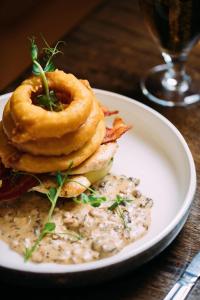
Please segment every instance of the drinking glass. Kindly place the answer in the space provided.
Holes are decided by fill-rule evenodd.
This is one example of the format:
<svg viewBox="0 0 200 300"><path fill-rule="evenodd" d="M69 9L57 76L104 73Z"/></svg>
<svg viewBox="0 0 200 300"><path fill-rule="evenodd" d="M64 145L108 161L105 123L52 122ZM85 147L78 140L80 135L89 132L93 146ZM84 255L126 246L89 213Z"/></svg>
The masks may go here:
<svg viewBox="0 0 200 300"><path fill-rule="evenodd" d="M166 106L186 106L200 100L200 74L193 69L186 69L185 66L189 52L199 39L200 35L200 0L139 0L140 6L144 16L148 29L160 48L165 64L154 67L148 73L146 77L142 79L141 84L142 92L151 100L159 104Z"/></svg>

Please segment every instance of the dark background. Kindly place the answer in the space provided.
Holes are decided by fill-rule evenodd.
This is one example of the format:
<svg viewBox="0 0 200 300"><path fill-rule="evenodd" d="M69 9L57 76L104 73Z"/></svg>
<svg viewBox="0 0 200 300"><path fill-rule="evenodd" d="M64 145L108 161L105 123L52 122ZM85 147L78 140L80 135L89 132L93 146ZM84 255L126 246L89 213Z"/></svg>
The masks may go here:
<svg viewBox="0 0 200 300"><path fill-rule="evenodd" d="M47 41L51 44L58 40L80 23L80 21L90 13L102 0L75 0L71 1L67 0L59 0L55 1L51 0L19 0L15 1L11 0L1 0L0 5L0 85L0 90L3 90L9 83L15 79L27 68L30 63L29 48L29 43L28 38L33 36L40 37L40 33L44 35ZM38 44L42 45L42 40L38 37Z"/></svg>

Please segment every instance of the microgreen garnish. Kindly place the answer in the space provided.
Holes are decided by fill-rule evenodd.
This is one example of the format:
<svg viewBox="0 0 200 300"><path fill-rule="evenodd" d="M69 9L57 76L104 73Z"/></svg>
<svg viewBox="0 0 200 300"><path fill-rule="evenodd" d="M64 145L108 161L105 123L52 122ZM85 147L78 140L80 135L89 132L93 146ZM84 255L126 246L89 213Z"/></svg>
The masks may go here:
<svg viewBox="0 0 200 300"><path fill-rule="evenodd" d="M58 54L61 53L62 53L58 48L61 43L63 43L63 41L58 41L56 45L54 46L56 47L50 47L50 46L44 38L43 37L44 43L45 41L46 46L47 47L43 48L45 55L46 65L45 63L44 71L47 72L54 71L55 69L55 67L52 61L53 57Z"/></svg>
<svg viewBox="0 0 200 300"><path fill-rule="evenodd" d="M105 196L102 196L97 193L94 189L90 188L88 188L82 184L76 181L73 181L85 187L89 192L90 190L90 194L86 193L82 193L79 197L74 197L73 200L75 203L82 204L89 204L94 207L98 207L104 202L108 200ZM120 206L120 205L124 205L133 201L134 200L130 199L124 198L119 195L117 195L112 205L108 207L108 210L110 210L117 213L122 221L122 223L125 229L128 229L128 227L126 219L124 215L124 213Z"/></svg>
<svg viewBox="0 0 200 300"><path fill-rule="evenodd" d="M37 100L40 106L48 109L52 111L57 107L57 102L58 102L55 94L54 91L49 91L47 97L47 94L42 94L37 96Z"/></svg>
<svg viewBox="0 0 200 300"><path fill-rule="evenodd" d="M57 187L51 187L46 194L51 204L51 206L48 214L47 221L44 225L38 238L34 244L31 248L26 248L24 256L25 261L28 261L31 257L34 251L36 250L40 243L46 235L54 232L56 227L56 225L52 220L52 216L58 199L63 186L66 181L71 170L72 164L73 163L71 163L66 173L63 175L59 172L56 173L56 177Z"/></svg>
<svg viewBox="0 0 200 300"><path fill-rule="evenodd" d="M84 185L76 181L72 180L69 181L71 182L75 182L81 185L87 189L90 193L91 194L82 193L79 197L75 197L74 196L73 201L79 204L89 204L94 207L98 207L104 202L108 199L104 196L99 195L94 189L87 187Z"/></svg>
<svg viewBox="0 0 200 300"><path fill-rule="evenodd" d="M55 229L55 223L51 222L53 223L46 223L43 228L37 240L31 248L27 248L25 249L24 260L27 261L30 259L33 253L37 248L42 240L47 234L52 233Z"/></svg>
<svg viewBox="0 0 200 300"><path fill-rule="evenodd" d="M115 197L113 204L107 208L112 211L114 210L121 205L125 205L125 204L133 201L134 200L124 198L119 195L116 195L116 199Z"/></svg>
<svg viewBox="0 0 200 300"><path fill-rule="evenodd" d="M128 229L128 227L126 219L124 215L123 209L119 206L123 205L123 206L127 204L125 203L129 203L133 201L134 200L130 199L124 198L119 195L116 195L116 199L115 197L113 204L112 205L108 207L108 209L117 213L122 221L123 225L125 229Z"/></svg>
<svg viewBox="0 0 200 300"><path fill-rule="evenodd" d="M92 193L88 195L89 194L83 193L77 198L73 198L74 201L79 204L89 204L94 207L98 207L103 203L101 202L105 202L107 200L106 197L95 194L97 193Z"/></svg>
<svg viewBox="0 0 200 300"><path fill-rule="evenodd" d="M53 187L51 187L47 193L47 196L51 203L51 207L48 216L48 221L50 221L54 210L57 203L57 201L61 191L64 184L67 180L68 176L71 169L71 165L68 169L68 171L63 175L59 172L56 173L56 181L58 186L57 188ZM70 167L70 170L69 169Z"/></svg>
<svg viewBox="0 0 200 300"><path fill-rule="evenodd" d="M49 90L48 81L46 77L46 72L51 72L55 70L55 67L52 61L53 57L59 53L62 51L58 50L58 47L61 42L58 42L54 48L51 48L45 40L44 41L47 47L43 49L44 53L45 63L43 67L42 66L38 58L38 48L35 42L35 38L31 38L33 39L30 39L31 43L31 56L33 64L32 72L37 76L41 77L45 94L38 95L37 98L39 105L52 111L54 110L58 110L62 107L61 106L54 92L55 91Z"/></svg>

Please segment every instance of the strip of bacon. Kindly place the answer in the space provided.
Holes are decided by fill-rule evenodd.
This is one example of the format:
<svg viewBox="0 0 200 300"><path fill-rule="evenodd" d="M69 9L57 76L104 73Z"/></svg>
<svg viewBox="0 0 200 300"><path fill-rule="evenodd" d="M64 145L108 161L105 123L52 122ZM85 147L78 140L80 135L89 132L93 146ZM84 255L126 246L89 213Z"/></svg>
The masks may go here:
<svg viewBox="0 0 200 300"><path fill-rule="evenodd" d="M111 111L106 107L101 104L101 108L103 112L105 117L110 116L116 114L120 113L119 112L118 110L112 111Z"/></svg>
<svg viewBox="0 0 200 300"><path fill-rule="evenodd" d="M113 127L111 128L106 127L106 133L104 139L102 143L103 144L115 141L122 135L130 129L131 129L132 126L126 125L122 119L120 118L116 118L113 123Z"/></svg>
<svg viewBox="0 0 200 300"><path fill-rule="evenodd" d="M0 170L0 178L2 182L0 189L0 201L4 201L17 199L31 188L37 185L38 181L33 177L27 174L25 175L18 175L14 176L12 171L9 169L4 168L4 167L1 163Z"/></svg>

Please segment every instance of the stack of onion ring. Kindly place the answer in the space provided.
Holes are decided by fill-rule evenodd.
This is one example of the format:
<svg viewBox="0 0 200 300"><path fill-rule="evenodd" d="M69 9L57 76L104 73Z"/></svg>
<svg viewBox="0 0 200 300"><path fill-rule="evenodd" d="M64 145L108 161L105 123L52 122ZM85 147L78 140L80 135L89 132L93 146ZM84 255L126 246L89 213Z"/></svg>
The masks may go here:
<svg viewBox="0 0 200 300"><path fill-rule="evenodd" d="M34 76L24 81L13 93L4 110L2 122L0 124L0 154L1 160L5 167L32 173L43 173L61 171L66 170L72 162L73 168L77 167L93 154L100 146L105 136L105 127L104 114L91 89L88 82L79 80L73 74L67 74L62 71L57 70L53 72L46 73L50 90L66 95L68 105L66 105L62 111L49 111L35 104L32 99L34 95L42 92L42 82L40 77Z"/></svg>

